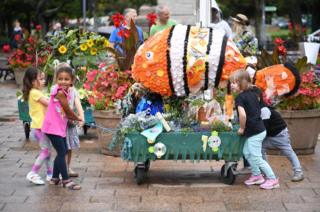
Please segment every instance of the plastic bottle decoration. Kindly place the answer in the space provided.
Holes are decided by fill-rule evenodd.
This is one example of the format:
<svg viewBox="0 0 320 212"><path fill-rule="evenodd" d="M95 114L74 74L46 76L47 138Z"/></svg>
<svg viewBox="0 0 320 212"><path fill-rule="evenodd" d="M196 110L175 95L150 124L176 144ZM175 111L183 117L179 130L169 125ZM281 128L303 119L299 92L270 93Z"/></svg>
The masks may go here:
<svg viewBox="0 0 320 212"><path fill-rule="evenodd" d="M217 131L213 131L211 135L208 140L208 145L212 150L213 152L217 152L219 149L220 144L221 146L221 140L219 136L218 137L218 133Z"/></svg>
<svg viewBox="0 0 320 212"><path fill-rule="evenodd" d="M153 144L156 140L157 136L162 133L163 129L163 127L161 123L160 122L153 127L143 131L142 133L141 131L141 135L145 136L147 138L147 142L150 144Z"/></svg>
<svg viewBox="0 0 320 212"><path fill-rule="evenodd" d="M152 154L154 153L154 150L155 152L154 146L150 146L148 149L148 152Z"/></svg>
<svg viewBox="0 0 320 212"><path fill-rule="evenodd" d="M208 143L208 139L209 137L205 135L202 135L202 139L203 145L202 146L204 153L206 151L207 143Z"/></svg>
<svg viewBox="0 0 320 212"><path fill-rule="evenodd" d="M166 148L165 144L164 144L160 142L154 145L154 154L158 157L156 158L161 158L162 156L166 154Z"/></svg>
<svg viewBox="0 0 320 212"><path fill-rule="evenodd" d="M171 129L169 125L160 112L158 112L155 114L156 116L161 122L166 131L169 132Z"/></svg>

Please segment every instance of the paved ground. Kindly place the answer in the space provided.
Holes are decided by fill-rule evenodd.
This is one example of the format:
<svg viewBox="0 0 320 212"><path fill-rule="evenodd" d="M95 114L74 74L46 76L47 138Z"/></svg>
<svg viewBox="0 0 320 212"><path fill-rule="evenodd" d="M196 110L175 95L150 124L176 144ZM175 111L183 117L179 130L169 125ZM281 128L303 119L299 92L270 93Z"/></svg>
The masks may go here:
<svg viewBox="0 0 320 212"><path fill-rule="evenodd" d="M197 164L168 161L160 161L152 163L147 182L141 186L136 185L133 173L133 164L127 163L118 158L110 157L99 154L95 142L94 131L89 131L90 135L81 139L83 148L80 152L76 152L73 163L74 169L80 173L80 177L76 181L81 183L83 188L79 191L70 191L64 188L51 185L35 186L25 180L25 175L30 169L38 152L30 144L25 142L21 121L13 119L17 116L16 100L11 98L15 91L15 87L10 84L0 84L1 117L0 129L0 211L239 211L320 211L320 146L316 149L316 154L300 157L306 177L303 182L293 183L289 180L291 172L289 163L285 158L278 156L270 156L270 162L281 181L281 188L270 191L261 190L257 187L247 187L242 183L247 176L238 176L235 185L229 186L223 184L218 180L222 162L202 162Z"/></svg>

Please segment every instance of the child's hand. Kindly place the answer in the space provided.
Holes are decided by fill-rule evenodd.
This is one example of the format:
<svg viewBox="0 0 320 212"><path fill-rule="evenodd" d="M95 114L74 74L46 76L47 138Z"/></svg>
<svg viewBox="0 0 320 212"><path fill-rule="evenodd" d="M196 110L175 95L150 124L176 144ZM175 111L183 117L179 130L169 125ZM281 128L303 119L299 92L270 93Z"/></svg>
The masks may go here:
<svg viewBox="0 0 320 212"><path fill-rule="evenodd" d="M244 133L244 129L240 128L239 127L238 133L239 135L243 135Z"/></svg>

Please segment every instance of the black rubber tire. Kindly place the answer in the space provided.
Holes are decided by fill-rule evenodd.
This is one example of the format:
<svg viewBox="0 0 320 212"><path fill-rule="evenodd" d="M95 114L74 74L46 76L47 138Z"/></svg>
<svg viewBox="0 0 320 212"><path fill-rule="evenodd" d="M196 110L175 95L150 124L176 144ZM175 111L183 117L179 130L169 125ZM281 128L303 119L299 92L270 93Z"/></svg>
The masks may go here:
<svg viewBox="0 0 320 212"><path fill-rule="evenodd" d="M25 136L26 139L29 139L30 131L30 123L28 122L23 122L23 124Z"/></svg>
<svg viewBox="0 0 320 212"><path fill-rule="evenodd" d="M141 168L137 167L135 169L136 179L136 183L139 185L141 185L144 181L146 175L146 171L145 168Z"/></svg>
<svg viewBox="0 0 320 212"><path fill-rule="evenodd" d="M234 166L229 167L228 171L227 169L227 174L228 175L224 176L225 167L225 163L221 168L220 175L222 182L228 185L233 185L236 179L236 175L233 173L232 168Z"/></svg>
<svg viewBox="0 0 320 212"><path fill-rule="evenodd" d="M150 168L150 161L148 158L145 162L145 171L148 172Z"/></svg>

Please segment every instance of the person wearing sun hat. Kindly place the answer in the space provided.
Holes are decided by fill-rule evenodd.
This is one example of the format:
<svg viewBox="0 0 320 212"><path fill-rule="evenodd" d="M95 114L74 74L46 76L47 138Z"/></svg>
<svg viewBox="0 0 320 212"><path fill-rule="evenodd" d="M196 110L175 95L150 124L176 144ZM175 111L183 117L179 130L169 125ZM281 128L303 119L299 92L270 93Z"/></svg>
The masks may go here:
<svg viewBox="0 0 320 212"><path fill-rule="evenodd" d="M249 24L249 20L246 15L238 13L235 17L231 17L232 23L232 30L234 34L233 39L240 51L245 57L250 56L254 56L257 54L258 46L258 41L251 30L250 29Z"/></svg>

